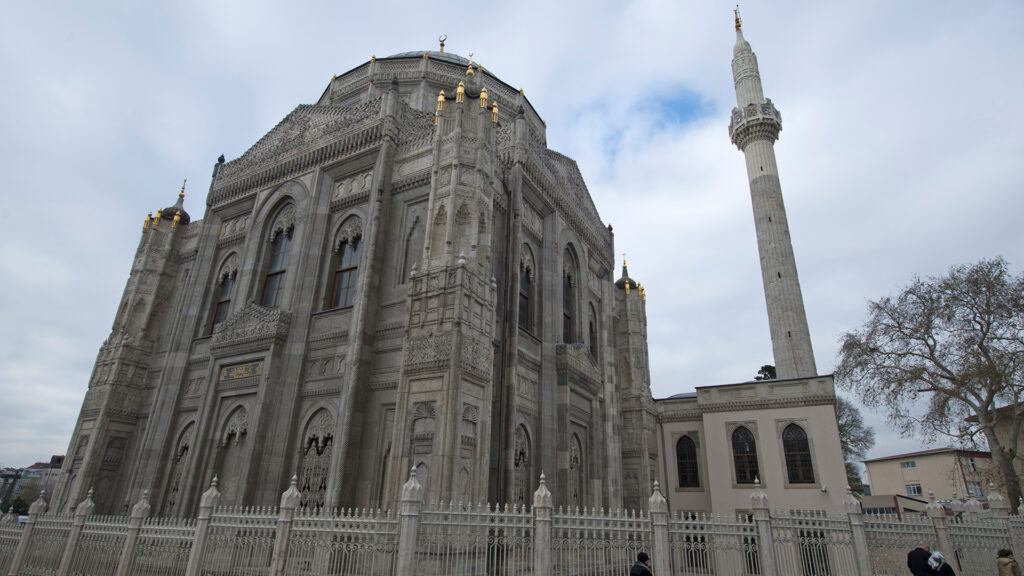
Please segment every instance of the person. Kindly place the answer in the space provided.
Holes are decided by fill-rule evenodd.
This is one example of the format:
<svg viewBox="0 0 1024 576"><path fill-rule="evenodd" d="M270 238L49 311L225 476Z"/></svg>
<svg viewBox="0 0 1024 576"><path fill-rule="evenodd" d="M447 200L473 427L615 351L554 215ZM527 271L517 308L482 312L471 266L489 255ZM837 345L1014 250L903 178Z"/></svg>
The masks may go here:
<svg viewBox="0 0 1024 576"><path fill-rule="evenodd" d="M936 576L957 576L950 565L946 563L944 555L940 551L936 550L931 555L928 561L928 565L932 570L932 574Z"/></svg>
<svg viewBox="0 0 1024 576"><path fill-rule="evenodd" d="M998 576L1021 576L1020 568L1014 558L1012 550L1007 549L1002 549L997 552L997 558Z"/></svg>
<svg viewBox="0 0 1024 576"><path fill-rule="evenodd" d="M908 553L907 558L907 566L913 576L931 576L932 572L928 565L928 561L931 555L930 547L927 543L922 543Z"/></svg>
<svg viewBox="0 0 1024 576"><path fill-rule="evenodd" d="M653 576L649 566L649 557L647 553L642 551L637 554L637 560L630 570L629 576Z"/></svg>

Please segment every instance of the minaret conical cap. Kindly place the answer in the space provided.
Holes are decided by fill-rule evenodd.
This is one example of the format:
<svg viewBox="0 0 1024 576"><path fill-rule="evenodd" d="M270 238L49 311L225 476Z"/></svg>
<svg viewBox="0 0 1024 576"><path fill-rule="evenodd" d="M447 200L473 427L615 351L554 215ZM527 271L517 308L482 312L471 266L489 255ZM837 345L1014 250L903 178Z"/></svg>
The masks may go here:
<svg viewBox="0 0 1024 576"><path fill-rule="evenodd" d="M741 30L737 28L736 33L737 38L734 48L734 57L738 56L743 53L752 52L752 49L749 43L745 39Z"/></svg>

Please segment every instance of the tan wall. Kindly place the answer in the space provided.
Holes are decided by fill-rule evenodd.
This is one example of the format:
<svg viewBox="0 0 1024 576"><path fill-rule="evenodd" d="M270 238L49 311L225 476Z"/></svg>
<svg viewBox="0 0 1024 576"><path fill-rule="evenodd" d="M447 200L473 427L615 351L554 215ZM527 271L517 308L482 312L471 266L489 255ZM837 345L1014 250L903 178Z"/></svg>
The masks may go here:
<svg viewBox="0 0 1024 576"><path fill-rule="evenodd" d="M906 486L910 484L920 484L922 489L921 498L927 498L930 489L938 500L948 500L952 498L955 491L959 498L968 498L966 481L973 481L981 483L985 494L988 494L988 483L991 472L991 459L980 454L950 451L930 454L920 454L865 463L868 478L873 495L899 494L908 496ZM966 461L966 457L974 457L978 472L970 472ZM904 468L900 463L914 461L915 466Z"/></svg>
<svg viewBox="0 0 1024 576"><path fill-rule="evenodd" d="M833 404L828 399L834 399L831 376L804 380L751 383L698 389L698 397L658 401L662 417L659 469L659 481L668 485L664 491L672 511L699 511L731 514L738 510L749 510L753 485L736 485L730 435L738 425L745 425L755 434L761 485L768 495L770 507L797 509L841 511L847 483ZM784 428L791 423L798 423L808 435L815 480L814 484L789 484L785 466L781 435ZM675 447L680 436L695 433L698 453L700 488L679 488ZM722 411L720 407L731 405L752 408ZM801 405L801 399L817 404ZM685 414L693 414L690 418L678 418ZM787 407L771 408L773 404ZM715 405L715 410L703 409Z"/></svg>

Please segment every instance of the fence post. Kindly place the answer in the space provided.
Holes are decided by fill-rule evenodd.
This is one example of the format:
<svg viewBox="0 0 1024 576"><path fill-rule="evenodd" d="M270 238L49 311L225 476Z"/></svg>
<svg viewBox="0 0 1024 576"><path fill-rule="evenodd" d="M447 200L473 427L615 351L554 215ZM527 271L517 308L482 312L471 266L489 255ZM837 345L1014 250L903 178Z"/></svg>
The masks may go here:
<svg viewBox="0 0 1024 576"><path fill-rule="evenodd" d="M212 510L219 503L220 493L217 487L218 479L214 476L209 489L202 494L196 525L194 539L186 570L186 576L198 576L203 553L205 548Z"/></svg>
<svg viewBox="0 0 1024 576"><path fill-rule="evenodd" d="M417 481L416 466L411 469L408 481L402 486L399 525L399 538L395 576L411 576L416 573L414 565L418 521L423 499L423 486Z"/></svg>
<svg viewBox="0 0 1024 576"><path fill-rule="evenodd" d="M855 498L849 485L846 488L847 494L844 500L844 507L848 515L851 531L853 549L859 576L872 576L870 557L860 502Z"/></svg>
<svg viewBox="0 0 1024 576"><path fill-rule="evenodd" d="M755 489L751 495L751 505L758 531L758 549L761 566L761 576L777 576L778 572L776 562L769 507L767 494L762 490L759 479L755 477Z"/></svg>
<svg viewBox="0 0 1024 576"><path fill-rule="evenodd" d="M75 508L75 515L72 526L69 533L65 548L58 571L58 576L67 576L70 570L71 562L87 516L91 515L95 507L92 497L93 493L93 489L91 487L85 499Z"/></svg>
<svg viewBox="0 0 1024 576"><path fill-rule="evenodd" d="M45 490L42 490L37 500L30 505L28 518L17 547L8 572L8 576L17 576L25 557L32 532L38 516L46 512L49 507L45 499Z"/></svg>
<svg viewBox="0 0 1024 576"><path fill-rule="evenodd" d="M553 509L552 496L546 485L545 473L541 472L539 486L533 496L534 530L534 543L533 574L553 574L552 567L551 545L552 539L552 513Z"/></svg>
<svg viewBox="0 0 1024 576"><path fill-rule="evenodd" d="M951 556L953 552L949 535L948 522L943 506L936 501L933 490L929 490L929 503L926 507L926 514L932 523L936 538L937 549Z"/></svg>
<svg viewBox="0 0 1024 576"><path fill-rule="evenodd" d="M289 488L281 496L278 521L272 558L269 572L269 576L279 576L284 573L285 565L287 558L291 526L296 509L300 502L301 494L297 488L297 476L293 475Z"/></svg>
<svg viewBox="0 0 1024 576"><path fill-rule="evenodd" d="M654 561L653 572L657 574L670 574L670 559L671 551L669 543L668 524L668 507L667 502L660 490L659 482L655 480L653 486L653 492L649 499L649 509L652 522L652 528Z"/></svg>
<svg viewBox="0 0 1024 576"><path fill-rule="evenodd" d="M128 576L129 574L136 544L141 527L144 520L149 514L151 507L148 500L149 496L149 490L144 490L140 499L133 507L130 515L128 529L127 533L119 560L115 576Z"/></svg>
<svg viewBox="0 0 1024 576"><path fill-rule="evenodd" d="M964 519L968 522L975 523L980 519L983 507L979 501L974 497L972 497L967 500L965 507L965 515Z"/></svg>

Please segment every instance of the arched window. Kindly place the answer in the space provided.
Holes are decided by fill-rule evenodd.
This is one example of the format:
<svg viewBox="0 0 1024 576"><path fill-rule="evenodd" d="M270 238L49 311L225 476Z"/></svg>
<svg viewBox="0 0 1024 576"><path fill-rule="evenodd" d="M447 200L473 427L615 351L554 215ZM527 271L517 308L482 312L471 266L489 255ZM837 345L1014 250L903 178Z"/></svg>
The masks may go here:
<svg viewBox="0 0 1024 576"><path fill-rule="evenodd" d="M753 484L759 474L755 440L753 434L743 425L734 430L732 437L732 444L737 484Z"/></svg>
<svg viewBox="0 0 1024 576"><path fill-rule="evenodd" d="M684 436L677 441L676 450L679 487L699 487L698 463L696 446L693 440L688 436Z"/></svg>
<svg viewBox="0 0 1024 576"><path fill-rule="evenodd" d="M534 290L535 268L532 252L527 244L523 244L520 255L519 280L518 323L519 327L530 332L534 332Z"/></svg>
<svg viewBox="0 0 1024 576"><path fill-rule="evenodd" d="M588 349L591 356L594 360L598 360L598 344L597 321L597 314L592 302L589 306L588 329Z"/></svg>
<svg viewBox="0 0 1024 576"><path fill-rule="evenodd" d="M815 483L808 439L805 431L798 424L789 424L783 431L782 436L786 467L790 483Z"/></svg>
<svg viewBox="0 0 1024 576"><path fill-rule="evenodd" d="M232 299L237 271L232 271L222 275L216 290L216 296L212 320L210 327L210 333L212 334L217 325L226 319L230 306L231 299Z"/></svg>
<svg viewBox="0 0 1024 576"><path fill-rule="evenodd" d="M342 241L335 256L335 265L332 294L332 308L338 308L349 307L353 305L358 275L358 265L360 249L360 237L355 237L347 240Z"/></svg>
<svg viewBox="0 0 1024 576"><path fill-rule="evenodd" d="M564 254L563 263L563 280L562 284L563 300L563 343L573 343L577 340L576 327L576 299L575 288L577 281L576 277L577 263L571 248L567 248Z"/></svg>
<svg viewBox="0 0 1024 576"><path fill-rule="evenodd" d="M282 300L293 229L289 227L288 229L275 234L271 241L269 258L261 302L263 306L274 308L279 307Z"/></svg>

